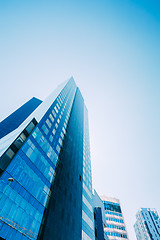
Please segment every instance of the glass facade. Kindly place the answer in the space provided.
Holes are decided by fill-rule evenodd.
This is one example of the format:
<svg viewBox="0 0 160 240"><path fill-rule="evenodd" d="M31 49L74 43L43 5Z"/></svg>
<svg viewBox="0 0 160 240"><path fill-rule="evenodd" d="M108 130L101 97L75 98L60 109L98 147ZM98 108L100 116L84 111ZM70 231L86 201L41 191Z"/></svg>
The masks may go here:
<svg viewBox="0 0 160 240"><path fill-rule="evenodd" d="M95 239L97 240L101 240L105 239L104 230L104 225L102 215L102 209L101 207L97 207L94 209L94 213L95 227Z"/></svg>
<svg viewBox="0 0 160 240"><path fill-rule="evenodd" d="M54 239L77 240L83 239L85 240L94 239L92 195L92 188L91 167L89 142L88 115L83 98L72 77L59 92L48 109L43 112L45 101L41 107L43 113L40 121L36 114L34 119L20 134L1 157L0 162L1 171L0 184L0 237L9 240L39 239L44 240ZM12 183L7 180L11 178L15 180Z"/></svg>
<svg viewBox="0 0 160 240"><path fill-rule="evenodd" d="M90 151L89 134L88 117L88 113L86 107L84 109L84 128L83 135L84 133L83 142L83 181L82 200L82 239L84 240L88 240L93 239L95 238L94 233L94 218L93 207L92 188L92 181L91 166Z"/></svg>
<svg viewBox="0 0 160 240"><path fill-rule="evenodd" d="M102 200L104 205L106 222L105 230L105 234L108 240L109 239L113 239L111 240L118 239L128 239L127 233L123 217L121 209L119 200L114 198L110 198L103 196L105 197L101 197Z"/></svg>
<svg viewBox="0 0 160 240"><path fill-rule="evenodd" d="M142 208L137 212L136 217L136 223L134 224L134 228L136 235L137 240L141 240L144 239L149 240L153 239L156 240L160 239L160 219L156 210L154 209L146 208Z"/></svg>

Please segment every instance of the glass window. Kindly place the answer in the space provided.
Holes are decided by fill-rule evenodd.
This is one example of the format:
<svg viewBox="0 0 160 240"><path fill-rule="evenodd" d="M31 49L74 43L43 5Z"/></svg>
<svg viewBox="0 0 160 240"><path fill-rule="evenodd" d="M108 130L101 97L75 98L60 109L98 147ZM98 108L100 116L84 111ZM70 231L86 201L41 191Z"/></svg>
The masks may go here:
<svg viewBox="0 0 160 240"><path fill-rule="evenodd" d="M62 138L63 140L64 134L62 131L60 135Z"/></svg>
<svg viewBox="0 0 160 240"><path fill-rule="evenodd" d="M26 130L28 133L29 135L31 133L35 126L32 121L26 128Z"/></svg>
<svg viewBox="0 0 160 240"><path fill-rule="evenodd" d="M56 149L59 154L60 151L60 147L61 146L57 145Z"/></svg>
<svg viewBox="0 0 160 240"><path fill-rule="evenodd" d="M46 135L47 135L49 131L45 124L43 124L42 129Z"/></svg>
<svg viewBox="0 0 160 240"><path fill-rule="evenodd" d="M54 129L53 128L52 133L55 135L56 130Z"/></svg>
<svg viewBox="0 0 160 240"><path fill-rule="evenodd" d="M22 145L24 141L23 140L21 137L19 137L15 140L14 144L19 150Z"/></svg>
<svg viewBox="0 0 160 240"><path fill-rule="evenodd" d="M119 205L112 204L107 202L104 202L105 211L106 210L111 210L112 211L121 213L121 209Z"/></svg>
<svg viewBox="0 0 160 240"><path fill-rule="evenodd" d="M82 217L85 222L89 225L91 229L94 229L93 222L83 210L82 211Z"/></svg>
<svg viewBox="0 0 160 240"><path fill-rule="evenodd" d="M56 106L54 108L56 112L57 114L58 112L58 110Z"/></svg>
<svg viewBox="0 0 160 240"><path fill-rule="evenodd" d="M62 130L64 133L65 135L66 131L63 126Z"/></svg>
<svg viewBox="0 0 160 240"><path fill-rule="evenodd" d="M60 109L60 107L58 103L56 104L58 109Z"/></svg>
<svg viewBox="0 0 160 240"><path fill-rule="evenodd" d="M21 137L24 142L26 139L26 137L24 133L21 133L20 137Z"/></svg>
<svg viewBox="0 0 160 240"><path fill-rule="evenodd" d="M52 125L50 121L49 120L48 118L46 121L47 126L48 126L50 129Z"/></svg>
<svg viewBox="0 0 160 240"><path fill-rule="evenodd" d="M54 122L54 119L51 113L49 116L49 117L52 122Z"/></svg>
<svg viewBox="0 0 160 240"><path fill-rule="evenodd" d="M14 157L13 156L16 154L9 148L6 153L6 154L10 159Z"/></svg>
<svg viewBox="0 0 160 240"><path fill-rule="evenodd" d="M53 135L50 135L49 139L51 143L53 140Z"/></svg>
<svg viewBox="0 0 160 240"><path fill-rule="evenodd" d="M56 114L54 110L52 110L53 116L56 117Z"/></svg>
<svg viewBox="0 0 160 240"><path fill-rule="evenodd" d="M58 141L61 146L62 144L62 139L60 137Z"/></svg>

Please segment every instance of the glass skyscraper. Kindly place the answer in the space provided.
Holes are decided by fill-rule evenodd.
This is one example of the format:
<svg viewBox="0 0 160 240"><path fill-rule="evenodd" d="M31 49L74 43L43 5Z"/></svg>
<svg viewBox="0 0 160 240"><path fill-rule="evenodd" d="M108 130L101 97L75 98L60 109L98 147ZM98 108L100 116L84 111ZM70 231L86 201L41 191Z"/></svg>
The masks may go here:
<svg viewBox="0 0 160 240"><path fill-rule="evenodd" d="M88 122L88 113L82 95L73 78L72 78L59 86L44 102L37 102L37 106L32 109L29 114L23 115L23 106L21 113L24 117L17 127L11 128L10 132L0 139L0 239L13 240L25 240L29 239L50 240L54 239L59 240L65 239L66 240L86 240L95 239L94 230L94 217L93 208L91 167Z"/></svg>
<svg viewBox="0 0 160 240"><path fill-rule="evenodd" d="M105 234L108 240L120 240L124 239L124 240L128 239L126 227L125 225L123 216L119 200L118 199L104 196L101 196L101 199L104 205L106 221L106 225L104 229Z"/></svg>
<svg viewBox="0 0 160 240"><path fill-rule="evenodd" d="M159 240L160 238L160 219L156 210L154 209L146 208L142 208L137 212L136 217L136 222L134 225L134 227L136 235L137 240L144 240L142 239L149 240Z"/></svg>

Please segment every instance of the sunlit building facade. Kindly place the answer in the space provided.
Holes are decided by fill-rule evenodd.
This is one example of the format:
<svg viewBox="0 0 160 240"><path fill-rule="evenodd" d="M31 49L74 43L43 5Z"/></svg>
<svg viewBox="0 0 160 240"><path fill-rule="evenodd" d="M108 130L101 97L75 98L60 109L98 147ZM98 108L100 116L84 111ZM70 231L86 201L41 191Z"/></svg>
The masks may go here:
<svg viewBox="0 0 160 240"><path fill-rule="evenodd" d="M118 199L104 196L101 196L101 200L103 201L105 211L106 225L104 229L105 234L108 240L120 240L124 239L124 240L128 239L127 231L126 228L125 224L124 219L121 208L120 203Z"/></svg>
<svg viewBox="0 0 160 240"><path fill-rule="evenodd" d="M44 102L40 102L30 114L25 117L20 125L0 139L0 239L13 240L25 240L29 239L50 240L54 239L59 240L65 239L66 240L91 240L95 239L94 230L94 215L93 210L92 187L91 166L89 141L88 114L82 95L72 78L59 86Z"/></svg>
<svg viewBox="0 0 160 240"><path fill-rule="evenodd" d="M159 240L160 238L160 219L156 210L154 209L146 208L142 208L137 212L136 217L136 221L134 225L134 229L135 231L137 240Z"/></svg>

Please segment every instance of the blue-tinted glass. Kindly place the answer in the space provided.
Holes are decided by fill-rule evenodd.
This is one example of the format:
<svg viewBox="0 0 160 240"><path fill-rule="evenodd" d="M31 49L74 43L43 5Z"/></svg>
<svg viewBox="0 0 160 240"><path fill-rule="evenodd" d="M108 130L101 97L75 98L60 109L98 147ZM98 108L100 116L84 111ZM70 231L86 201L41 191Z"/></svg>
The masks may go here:
<svg viewBox="0 0 160 240"><path fill-rule="evenodd" d="M44 211L45 212L40 239L53 239L78 240L82 239L82 228L87 236L92 239L94 231L93 226L92 200L90 196L92 192L89 145L88 126L88 121L83 99L79 91L73 81L69 81L56 100L52 104L39 122L22 147L18 152L11 162L2 178L4 182L0 188L3 190L7 183L7 178L12 177L16 180L9 186L0 202L0 209L5 202L3 217L6 215L11 220L15 222L15 227L20 233L20 229L25 228L26 234L30 234L31 238L36 239L41 224ZM84 168L83 161L83 157L84 151L86 156L85 163L85 168L86 176L83 172ZM82 192L89 204L82 203ZM86 215L85 220L82 221L82 209ZM82 182L85 182L86 188L84 191ZM15 238L19 239L21 235L17 234ZM22 240L26 238L21 234ZM31 131L28 128L28 133Z"/></svg>

